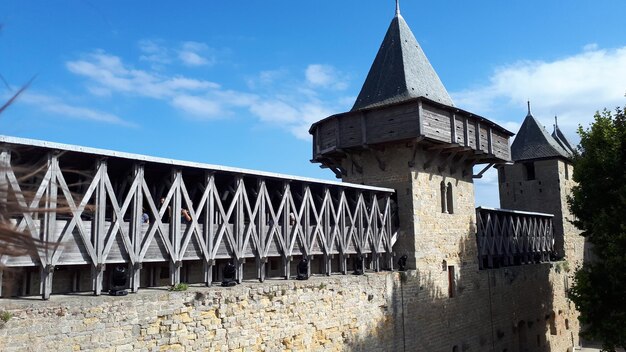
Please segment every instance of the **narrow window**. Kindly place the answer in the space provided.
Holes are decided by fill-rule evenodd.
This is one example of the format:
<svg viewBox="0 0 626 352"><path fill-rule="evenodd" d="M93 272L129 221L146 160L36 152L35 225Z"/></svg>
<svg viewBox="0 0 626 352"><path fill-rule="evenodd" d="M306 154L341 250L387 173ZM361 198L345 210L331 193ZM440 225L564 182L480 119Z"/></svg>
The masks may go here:
<svg viewBox="0 0 626 352"><path fill-rule="evenodd" d="M449 182L447 186L446 197L447 209L447 213L452 214L454 213L454 209L453 206L454 202L453 199L453 195L452 184L450 183Z"/></svg>
<svg viewBox="0 0 626 352"><path fill-rule="evenodd" d="M449 292L449 297L452 298L455 296L455 289L456 291L455 282L455 270L454 266L448 266L448 274Z"/></svg>
<svg viewBox="0 0 626 352"><path fill-rule="evenodd" d="M565 169L565 179L568 180L569 180L569 167L567 163L565 161L564 165Z"/></svg>
<svg viewBox="0 0 626 352"><path fill-rule="evenodd" d="M440 191L441 205L441 209L442 213L447 213L447 206L446 201L447 203L446 190L447 190L445 184L443 180L440 184Z"/></svg>
<svg viewBox="0 0 626 352"><path fill-rule="evenodd" d="M523 164L526 178L524 179L529 180L535 180L535 166L533 162L528 162Z"/></svg>

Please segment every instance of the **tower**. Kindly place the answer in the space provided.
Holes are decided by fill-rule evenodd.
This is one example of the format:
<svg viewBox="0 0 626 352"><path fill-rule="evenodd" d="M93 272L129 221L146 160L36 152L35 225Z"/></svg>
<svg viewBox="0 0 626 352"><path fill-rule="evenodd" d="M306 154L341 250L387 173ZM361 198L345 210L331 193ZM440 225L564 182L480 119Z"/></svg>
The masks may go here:
<svg viewBox="0 0 626 352"><path fill-rule="evenodd" d="M509 139L512 133L485 118L456 107L397 7L394 16L361 90L351 111L330 116L313 124L309 131L313 136L313 162L320 163L322 168L328 168L344 181L389 187L396 190L399 221L398 241L394 247L396 255L408 255L407 267L430 272L441 271L442 266L453 266L462 262L459 247L462 240L473 241L474 206L473 169L474 164L486 164L487 168L510 160Z"/></svg>
<svg viewBox="0 0 626 352"><path fill-rule="evenodd" d="M568 209L567 198L575 184L572 178L573 170L572 162L573 148L560 129L556 117L552 135L532 115L529 101L528 106L528 112L511 147L511 155L513 164L498 166L500 202L502 208L547 213L555 215L553 221L555 244L555 251L558 258L566 257L575 261L582 257L582 237L578 236L580 232L571 223L572 216Z"/></svg>

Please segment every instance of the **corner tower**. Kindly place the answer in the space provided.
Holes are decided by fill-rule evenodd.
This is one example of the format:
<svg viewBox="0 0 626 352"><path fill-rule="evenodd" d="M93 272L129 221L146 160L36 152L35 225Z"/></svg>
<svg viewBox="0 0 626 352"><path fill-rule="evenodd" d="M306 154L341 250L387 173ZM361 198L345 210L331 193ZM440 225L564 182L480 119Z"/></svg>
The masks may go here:
<svg viewBox="0 0 626 352"><path fill-rule="evenodd" d="M582 257L583 246L582 237L578 236L580 232L570 221L572 217L567 204L567 197L575 183L572 178L573 170L572 162L573 148L558 126L556 116L553 133L551 135L532 114L529 101L528 106L528 112L511 147L511 153L513 164L498 166L500 202L502 208L547 213L554 215L553 224L556 256L560 258L567 257L575 262Z"/></svg>
<svg viewBox="0 0 626 352"><path fill-rule="evenodd" d="M398 241L394 247L396 254L408 256L408 267L433 272L441 272L442 265L466 262L460 258L460 242L474 243L473 226L475 217L473 180L473 165L480 164L490 165L510 161L509 137L514 134L484 118L453 106L450 96L397 8L393 18L359 95L351 111L330 116L313 124L309 131L313 136L313 162L320 163L322 168L328 168L344 181L389 187L396 189L399 220Z"/></svg>

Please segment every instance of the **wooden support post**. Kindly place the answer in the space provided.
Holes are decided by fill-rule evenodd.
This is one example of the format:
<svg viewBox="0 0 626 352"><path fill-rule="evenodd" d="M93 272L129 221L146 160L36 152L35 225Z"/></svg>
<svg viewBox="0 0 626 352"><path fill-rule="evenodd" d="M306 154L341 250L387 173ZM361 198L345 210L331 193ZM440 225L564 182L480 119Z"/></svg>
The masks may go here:
<svg viewBox="0 0 626 352"><path fill-rule="evenodd" d="M56 211L54 211L57 207L58 186L56 174L60 172L58 161L57 152L48 154L48 167L52 172L52 176L47 189L44 202L46 211L44 215L44 224L42 241L50 243L54 243L56 239ZM50 261L52 260L52 254L46 247L45 253L42 257L41 268L40 293L45 300L49 299L52 289L52 284L54 267Z"/></svg>
<svg viewBox="0 0 626 352"><path fill-rule="evenodd" d="M365 273L364 258L363 247L366 241L366 232L364 226L364 215L365 205L359 201L364 200L362 191L357 191L357 196L355 204L355 211L357 214L357 236L358 240L356 244L357 248L357 252L361 259L361 267Z"/></svg>
<svg viewBox="0 0 626 352"><path fill-rule="evenodd" d="M329 188L326 186L324 189L324 197L321 206L325 208L322 219L323 223L323 236L326 242L326 247L324 250L324 254L323 258L324 262L326 276L330 276L332 271L332 264L331 260L330 249L332 246L331 240L332 238L330 234L331 230L330 222L331 218L331 207L332 199Z"/></svg>
<svg viewBox="0 0 626 352"><path fill-rule="evenodd" d="M3 270L0 269L0 297L2 297L3 292L2 287L3 289Z"/></svg>
<svg viewBox="0 0 626 352"><path fill-rule="evenodd" d="M143 165L139 164L135 164L133 167L133 175L137 185L135 191L132 202L131 220L130 227L131 231L130 236L134 253L135 260L131 261L131 283L130 288L131 292L135 293L139 290L142 265L139 261L139 254L141 250L141 244L143 237L142 231L144 226L143 221L143 191L142 187L144 171Z"/></svg>
<svg viewBox="0 0 626 352"><path fill-rule="evenodd" d="M209 193L206 199L205 214L203 225L203 234L207 248L205 260L203 262L204 280L206 286L211 286L213 279L213 268L214 262L213 251L215 231L215 198L214 175L211 171L205 174L206 184Z"/></svg>
<svg viewBox="0 0 626 352"><path fill-rule="evenodd" d="M52 291L52 287L54 270L54 266L50 265L46 265L45 267L41 267L40 291L44 300L48 300L50 297Z"/></svg>
<svg viewBox="0 0 626 352"><path fill-rule="evenodd" d="M267 259L265 256L265 247L267 244L267 225L266 200L265 195L266 191L265 186L265 180L261 179L258 179L257 184L257 203L260 199L259 207L257 211L257 234L258 238L257 253L257 262L258 278L260 282L265 282L266 268Z"/></svg>
<svg viewBox="0 0 626 352"><path fill-rule="evenodd" d="M97 264L94 266L92 265L91 269L92 289L94 293L94 295L100 295L102 291L103 287L103 281L105 266L104 264Z"/></svg>
<svg viewBox="0 0 626 352"><path fill-rule="evenodd" d="M103 287L103 273L105 269L103 254L105 249L105 243L106 231L105 227L106 205L106 188L105 177L107 173L107 163L106 159L102 159L97 162L98 172L100 176L96 191L95 201L96 205L94 220L95 238L94 244L96 255L96 261L92 267L92 288L95 295L100 295Z"/></svg>
<svg viewBox="0 0 626 352"><path fill-rule="evenodd" d="M304 224L300 223L302 229L304 233L304 241L303 246L305 250L304 256L306 257L309 262L308 266L309 270L308 274L310 277L310 255L311 255L309 246L312 242L311 213L311 203L313 200L310 190L310 186L307 184L303 184L302 191L303 194L301 208L303 208L303 214L299 222L304 222Z"/></svg>
<svg viewBox="0 0 626 352"><path fill-rule="evenodd" d="M387 215L387 221L385 225L387 236L389 240L389 244L387 248L387 257L389 261L389 270L393 270L393 259L394 255L393 248L393 235L394 237L393 228L393 224L395 221L394 217L399 215L395 214L394 210L397 209L397 206L393 206L394 203L389 194L385 195L385 196L385 205L386 203L385 211Z"/></svg>
<svg viewBox="0 0 626 352"><path fill-rule="evenodd" d="M213 260L209 260L207 263L207 261L203 261L203 270L205 286L209 287L212 283L213 279Z"/></svg>
<svg viewBox="0 0 626 352"><path fill-rule="evenodd" d="M182 261L178 260L176 261L170 261L169 265L170 275L170 283L173 287L181 282L181 273Z"/></svg>
<svg viewBox="0 0 626 352"><path fill-rule="evenodd" d="M289 183L285 181L284 186L283 196L285 199L285 204L283 208L283 212L282 217L283 219L282 234L285 245L285 248L283 248L283 253L282 257L284 278L288 280L290 276L290 266L291 254L287 251L289 251L289 245L291 237L290 235L291 231L291 222L290 215L292 210L290 204L291 199L292 197Z"/></svg>
<svg viewBox="0 0 626 352"><path fill-rule="evenodd" d="M236 261L236 270L237 274L236 275L236 279L238 284L241 284L243 280L243 276L245 259L244 258L240 258L240 259Z"/></svg>
<svg viewBox="0 0 626 352"><path fill-rule="evenodd" d="M181 222L181 208L182 210L181 201L181 190L182 174L180 170L174 170L172 173L172 187L174 187L174 191L172 199L172 211L170 221L170 239L172 246L172 251L170 261L170 283L173 287L181 282L181 274L180 270L182 266L182 262L179 256L179 252L181 244L182 231Z"/></svg>
<svg viewBox="0 0 626 352"><path fill-rule="evenodd" d="M246 192L242 174L235 177L236 183L236 191L239 195L232 200L236 202L235 209L234 233L237 259L235 264L237 272L237 282L241 285L243 278L243 268L244 260L243 256L244 250L243 246L244 246L245 219L244 212L244 192Z"/></svg>
<svg viewBox="0 0 626 352"><path fill-rule="evenodd" d="M342 274L345 275L347 274L347 263L346 250L348 245L349 239L346 235L346 215L345 208L347 205L347 200L345 191L342 187L339 197L340 200L339 205L340 209L338 222L340 227L339 235L341 239L340 254L339 261L340 259L340 269Z"/></svg>

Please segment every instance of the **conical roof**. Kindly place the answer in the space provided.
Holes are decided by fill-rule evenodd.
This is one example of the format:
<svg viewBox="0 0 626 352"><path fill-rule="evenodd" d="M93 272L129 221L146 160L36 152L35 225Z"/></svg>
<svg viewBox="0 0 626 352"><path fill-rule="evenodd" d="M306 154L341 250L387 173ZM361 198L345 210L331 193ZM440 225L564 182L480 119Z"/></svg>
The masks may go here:
<svg viewBox="0 0 626 352"><path fill-rule="evenodd" d="M528 113L517 134L511 148L512 161L519 161L536 159L555 158L571 158L571 153L560 145L558 141L549 134L545 129L532 115L529 108Z"/></svg>
<svg viewBox="0 0 626 352"><path fill-rule="evenodd" d="M425 97L431 100L447 105L452 106L453 102L438 76L418 43L406 22L397 10L378 52L352 110L356 110L399 102L419 97Z"/></svg>
<svg viewBox="0 0 626 352"><path fill-rule="evenodd" d="M558 126L558 123L556 115L555 118L554 130L551 136L554 138L561 147L572 155L573 155L574 151L574 149L567 139Z"/></svg>

